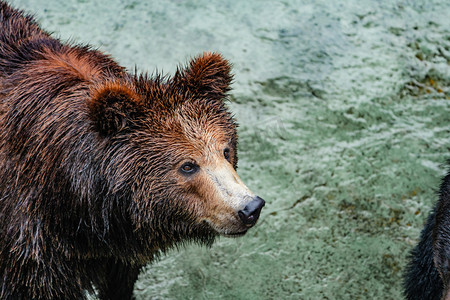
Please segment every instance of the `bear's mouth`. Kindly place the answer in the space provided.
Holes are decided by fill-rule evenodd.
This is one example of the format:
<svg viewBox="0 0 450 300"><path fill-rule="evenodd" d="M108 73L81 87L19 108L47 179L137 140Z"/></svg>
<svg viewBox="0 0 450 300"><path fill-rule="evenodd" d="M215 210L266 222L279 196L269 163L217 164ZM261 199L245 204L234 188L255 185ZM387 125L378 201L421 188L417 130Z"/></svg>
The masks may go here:
<svg viewBox="0 0 450 300"><path fill-rule="evenodd" d="M229 226L232 228L226 228L215 226L214 223L213 223L208 220L203 220L203 223L209 227L211 229L217 234L221 236L234 238L236 237L240 237L246 234L249 228L244 228L236 226Z"/></svg>
<svg viewBox="0 0 450 300"><path fill-rule="evenodd" d="M237 238L235 237L240 237L246 234L247 230L239 232L225 233L224 232L223 236L228 237Z"/></svg>

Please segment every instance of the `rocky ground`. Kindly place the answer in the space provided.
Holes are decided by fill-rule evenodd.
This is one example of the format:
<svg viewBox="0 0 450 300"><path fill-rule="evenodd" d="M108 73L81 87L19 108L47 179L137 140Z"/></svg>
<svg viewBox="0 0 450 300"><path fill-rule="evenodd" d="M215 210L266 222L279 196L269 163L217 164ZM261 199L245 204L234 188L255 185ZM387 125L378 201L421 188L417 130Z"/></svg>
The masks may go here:
<svg viewBox="0 0 450 300"><path fill-rule="evenodd" d="M241 239L220 239L210 250L193 245L169 253L145 270L136 286L137 299L401 299L401 280L408 252L416 243L425 218L436 200L436 190L446 169L445 161L450 158L450 89L450 22L448 1L372 1L366 0L334 1L234 1L230 0L176 1L13 0L13 4L35 14L42 25L62 38L91 44L112 55L123 65L132 70L173 72L178 64L203 51L219 51L233 63L236 76L230 105L240 124L239 173L244 182L267 201L258 226Z"/></svg>

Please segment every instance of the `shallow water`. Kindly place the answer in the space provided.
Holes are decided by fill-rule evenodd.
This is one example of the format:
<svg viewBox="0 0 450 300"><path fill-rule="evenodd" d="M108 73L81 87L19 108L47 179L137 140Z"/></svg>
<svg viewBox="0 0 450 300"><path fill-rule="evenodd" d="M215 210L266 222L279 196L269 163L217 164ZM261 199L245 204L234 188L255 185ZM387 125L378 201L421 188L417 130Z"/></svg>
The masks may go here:
<svg viewBox="0 0 450 300"><path fill-rule="evenodd" d="M193 245L179 251L172 251L147 268L136 285L137 299L401 299L401 275L408 252L417 241L421 227L436 198L435 193L445 169L444 163L449 157L450 134L449 115L450 5L448 1L387 1L352 0L341 3L333 1L129 1L109 0L47 1L15 0L14 5L35 13L43 27L66 39L91 44L112 55L123 65L132 70L136 64L139 70L173 72L178 64L203 51L219 51L234 64L235 82L230 105L240 123L239 174L249 187L267 201L258 226L241 239L220 239L210 250Z"/></svg>

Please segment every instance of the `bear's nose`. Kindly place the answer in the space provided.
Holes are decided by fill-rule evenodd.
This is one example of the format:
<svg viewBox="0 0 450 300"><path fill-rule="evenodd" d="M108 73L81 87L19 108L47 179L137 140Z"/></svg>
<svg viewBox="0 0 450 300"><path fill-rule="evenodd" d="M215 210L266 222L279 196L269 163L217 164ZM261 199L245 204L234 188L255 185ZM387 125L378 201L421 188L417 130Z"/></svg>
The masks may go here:
<svg viewBox="0 0 450 300"><path fill-rule="evenodd" d="M239 211L238 214L243 223L250 227L254 225L257 221L259 217L261 211L265 204L265 201L261 198L257 196L256 198L246 205L244 209Z"/></svg>

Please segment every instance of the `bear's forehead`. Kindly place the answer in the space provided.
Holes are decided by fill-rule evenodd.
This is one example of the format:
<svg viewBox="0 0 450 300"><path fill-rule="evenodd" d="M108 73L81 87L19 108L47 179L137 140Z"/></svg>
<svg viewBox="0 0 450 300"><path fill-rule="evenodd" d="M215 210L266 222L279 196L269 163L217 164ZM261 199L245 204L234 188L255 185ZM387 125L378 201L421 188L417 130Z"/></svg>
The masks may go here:
<svg viewBox="0 0 450 300"><path fill-rule="evenodd" d="M150 135L159 137L158 140L174 155L184 155L203 156L214 153L222 153L224 146L232 147L231 142L236 139L236 125L223 100L218 100L196 97L188 93L181 93L168 89L163 89L160 85L157 92L145 95L149 97L145 103L148 109L148 127L151 131ZM153 143L159 143L153 139Z"/></svg>
<svg viewBox="0 0 450 300"><path fill-rule="evenodd" d="M154 108L149 110L149 122L152 126L156 125L156 128L164 132L173 132L186 136L190 139L207 141L228 139L234 134L236 125L231 115L227 110L223 103L219 103L205 99L188 98L181 103L176 103L172 102L167 105ZM167 101L167 99L163 99L161 102Z"/></svg>
<svg viewBox="0 0 450 300"><path fill-rule="evenodd" d="M190 157L206 159L211 158L215 156L220 155L225 147L231 147L230 144L234 137L234 124L225 122L217 122L217 120L205 118L192 118L183 114L168 116L157 125L155 124L149 125L150 132L148 134L150 146L153 150L160 151L161 154L171 152L170 156L179 158L184 157Z"/></svg>
<svg viewBox="0 0 450 300"><path fill-rule="evenodd" d="M178 115L177 122L179 124L180 136L186 143L197 149L214 148L221 147L229 141L231 132L226 124L222 124L210 119L206 118L197 119L187 118L181 115Z"/></svg>

